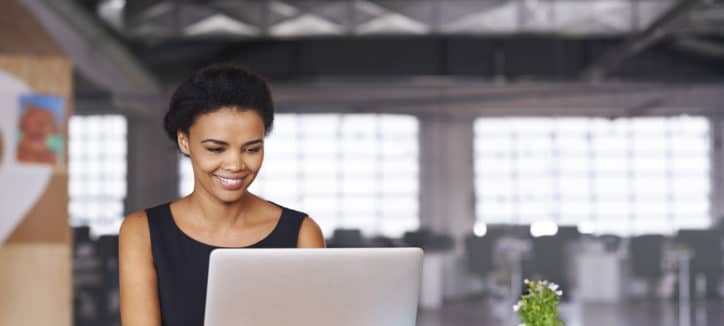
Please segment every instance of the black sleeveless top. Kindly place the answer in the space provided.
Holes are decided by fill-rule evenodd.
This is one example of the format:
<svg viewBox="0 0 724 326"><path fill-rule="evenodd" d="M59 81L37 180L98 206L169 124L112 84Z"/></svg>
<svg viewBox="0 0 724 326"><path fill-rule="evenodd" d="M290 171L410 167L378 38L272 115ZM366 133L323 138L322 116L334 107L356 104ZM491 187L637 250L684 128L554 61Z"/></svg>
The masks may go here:
<svg viewBox="0 0 724 326"><path fill-rule="evenodd" d="M162 326L203 326L210 252L217 248L193 239L180 230L173 219L171 214L169 202L146 210L150 234L153 259L157 275ZM265 238L254 244L243 248L295 248L300 228L306 214L276 205L282 209L281 217L272 232Z"/></svg>

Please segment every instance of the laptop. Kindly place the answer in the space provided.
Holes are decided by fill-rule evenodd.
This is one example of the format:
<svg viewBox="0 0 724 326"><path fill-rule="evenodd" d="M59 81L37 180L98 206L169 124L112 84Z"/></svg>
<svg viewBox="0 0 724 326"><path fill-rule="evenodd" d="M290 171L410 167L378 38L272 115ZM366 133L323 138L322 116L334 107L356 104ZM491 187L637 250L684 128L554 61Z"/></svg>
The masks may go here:
<svg viewBox="0 0 724 326"><path fill-rule="evenodd" d="M204 326L279 326L284 325L307 326L415 326L416 320L423 252L420 248L352 248L348 249L216 249L211 254L209 271Z"/></svg>

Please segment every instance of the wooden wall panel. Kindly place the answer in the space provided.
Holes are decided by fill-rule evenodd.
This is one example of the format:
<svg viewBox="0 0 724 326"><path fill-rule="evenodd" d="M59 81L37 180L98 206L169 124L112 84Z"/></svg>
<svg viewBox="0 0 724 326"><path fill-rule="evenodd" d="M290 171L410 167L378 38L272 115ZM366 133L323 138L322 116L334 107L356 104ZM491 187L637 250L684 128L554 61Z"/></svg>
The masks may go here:
<svg viewBox="0 0 724 326"><path fill-rule="evenodd" d="M17 0L3 0L0 12L0 53L15 53L23 55L32 55L55 56L62 54L62 50L52 38L51 36L47 34L42 26L36 22L32 14Z"/></svg>
<svg viewBox="0 0 724 326"><path fill-rule="evenodd" d="M54 325L70 326L72 321L71 266L71 251L70 246L63 244L7 244L0 248L0 313L0 325Z"/></svg>
<svg viewBox="0 0 724 326"><path fill-rule="evenodd" d="M0 244L0 325L49 325L70 326L72 322L72 256L68 209L68 190L67 155L66 162L53 170L52 176L45 192L37 201L7 240ZM70 116L72 105L72 63L26 9L16 0L6 0L0 13L0 71L8 73L27 84L33 93L59 96L65 98L66 118ZM0 185L0 195L13 192L12 185ZM67 119L62 131L65 135L67 153Z"/></svg>

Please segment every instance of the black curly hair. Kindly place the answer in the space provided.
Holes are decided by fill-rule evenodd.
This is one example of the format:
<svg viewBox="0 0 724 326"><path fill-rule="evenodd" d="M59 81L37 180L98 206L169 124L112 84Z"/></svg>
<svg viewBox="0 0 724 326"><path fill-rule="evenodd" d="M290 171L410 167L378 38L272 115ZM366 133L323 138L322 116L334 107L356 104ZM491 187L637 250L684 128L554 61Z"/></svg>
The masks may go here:
<svg viewBox="0 0 724 326"><path fill-rule="evenodd" d="M244 111L250 110L257 112L263 121L266 135L271 131L274 117L274 108L270 90L265 79L239 66L224 64L219 64L206 67L197 71L179 85L174 92L171 98L168 110L164 118L164 128L168 136L178 147L177 138L178 131L188 134L190 128L198 116L224 108L233 108Z"/></svg>

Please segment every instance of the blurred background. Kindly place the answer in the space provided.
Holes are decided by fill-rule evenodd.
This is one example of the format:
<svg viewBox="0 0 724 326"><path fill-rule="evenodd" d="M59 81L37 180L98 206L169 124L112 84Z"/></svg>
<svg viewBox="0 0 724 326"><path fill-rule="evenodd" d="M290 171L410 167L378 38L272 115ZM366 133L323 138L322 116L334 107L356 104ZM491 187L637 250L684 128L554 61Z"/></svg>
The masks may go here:
<svg viewBox="0 0 724 326"><path fill-rule="evenodd" d="M721 325L724 321L723 243L724 185L722 142L724 114L724 2L717 0L255 0L239 1L145 0L12 0L33 15L72 60L73 112L68 125L68 210L73 232L73 325L118 325L117 234L123 215L189 194L194 184L190 164L165 137L161 122L171 90L193 71L208 64L225 62L241 64L269 79L278 113L267 141L265 164L251 191L274 202L307 212L321 225L330 247L421 246L426 252L418 325L516 325L511 307L522 290L522 278L545 279L561 284L564 294L561 308L567 325Z"/></svg>

